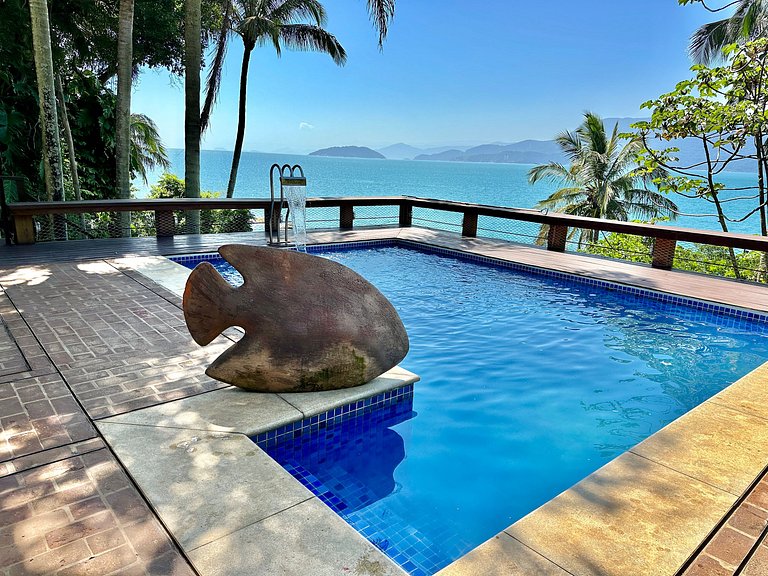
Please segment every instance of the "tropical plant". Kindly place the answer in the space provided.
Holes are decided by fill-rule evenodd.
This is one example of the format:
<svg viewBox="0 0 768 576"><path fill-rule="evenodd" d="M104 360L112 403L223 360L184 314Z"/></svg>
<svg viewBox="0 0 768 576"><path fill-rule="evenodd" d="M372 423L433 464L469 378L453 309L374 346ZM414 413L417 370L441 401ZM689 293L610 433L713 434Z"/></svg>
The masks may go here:
<svg viewBox="0 0 768 576"><path fill-rule="evenodd" d="M694 32L690 39L689 52L693 60L698 63L709 64L723 55L723 49L728 45L764 37L768 31L768 0L734 0L718 7L712 7L703 0L677 0L681 5L696 3L700 3L709 11L715 13L731 8L735 5L735 9L731 16L703 25Z"/></svg>
<svg viewBox="0 0 768 576"><path fill-rule="evenodd" d="M137 176L141 177L145 184L148 184L147 172L158 167L166 169L170 166L166 150L161 140L155 124L148 116L136 113L131 115L130 162L130 171L132 180Z"/></svg>
<svg viewBox="0 0 768 576"><path fill-rule="evenodd" d="M637 170L637 156L643 146L640 137L631 137L622 147L622 139L618 133L618 122L608 137L602 119L594 113L586 112L581 126L575 132L567 131L556 136L556 141L570 163L569 168L557 162L536 166L529 171L529 182L533 184L544 179L561 184L562 187L537 204L537 208L554 210L563 213L587 217L627 221L632 218L647 220L662 217L675 218L677 206L659 192L648 189L653 175L647 174L641 175ZM571 228L569 234L569 240L578 235L578 245L580 249L585 245L597 243L600 231ZM546 238L547 229L542 227L540 239Z"/></svg>
<svg viewBox="0 0 768 576"><path fill-rule="evenodd" d="M245 209L220 209L215 210L200 210L200 234L216 233L247 232L252 231L250 210ZM154 199L181 198L185 193L185 184L184 180L170 173L164 173L159 179L157 184L151 186L148 198ZM155 235L154 216L149 212L140 212L133 215L132 226L136 235ZM174 225L177 230L189 230L187 220L189 211L174 211ZM200 193L202 198L220 198L220 193L204 191Z"/></svg>
<svg viewBox="0 0 768 576"><path fill-rule="evenodd" d="M228 44L228 38L232 31L232 24L236 0L222 0L223 4L220 25L217 32L213 34L215 47L213 58L208 73L206 84L206 94L201 116L201 131L205 132L210 122L210 118L218 95L225 56ZM395 10L395 0L367 0L368 12L375 29L378 33L378 42L381 49L388 33L390 23L394 16Z"/></svg>
<svg viewBox="0 0 768 576"><path fill-rule="evenodd" d="M693 78L679 82L674 90L640 106L651 111L651 120L633 124L643 140L643 170L648 174L661 168L665 171L663 177L654 179L660 190L696 200L702 205L711 206L722 230L728 233L731 223L757 220L761 236L768 236L768 149L766 142L768 125L768 39L762 38L742 44L726 47L728 60L725 65L714 67L699 65L693 67ZM718 175L737 166L748 169L754 173L753 185L727 186ZM684 161L678 155L680 142L697 146L701 154L700 159ZM728 249L734 275L738 278L740 274L735 250ZM764 256L763 275L768 271L768 259Z"/></svg>
<svg viewBox="0 0 768 576"><path fill-rule="evenodd" d="M249 63L252 51L257 46L271 44L279 57L283 47L298 50L312 50L328 54L339 66L346 62L346 52L337 39L323 28L326 20L325 10L318 0L233 0L232 29L242 38L244 50L241 68L237 133L227 192L227 198L233 197L245 131L246 103L246 93Z"/></svg>

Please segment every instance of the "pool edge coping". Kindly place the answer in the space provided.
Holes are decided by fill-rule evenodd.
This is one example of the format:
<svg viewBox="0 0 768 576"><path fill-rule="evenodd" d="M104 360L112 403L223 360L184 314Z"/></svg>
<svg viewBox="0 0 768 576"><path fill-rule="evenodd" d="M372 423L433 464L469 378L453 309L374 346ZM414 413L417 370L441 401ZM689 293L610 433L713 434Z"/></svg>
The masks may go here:
<svg viewBox="0 0 768 576"><path fill-rule="evenodd" d="M500 538L504 538L515 541L518 551L521 555L521 564L531 562L532 556L537 563L543 560L547 560L547 566L552 569L552 574L570 574L566 571L554 560L557 560L564 564L561 559L557 558L553 559L548 557L557 555L538 549L534 546L530 546L511 535L508 531L518 534L518 532L512 529L524 520L535 515L562 495L569 493L576 489L584 482L596 475L614 462L630 454L638 455L633 452L641 443L638 444L567 490L560 495L536 510L533 511L512 526L501 532L498 535L448 566L439 573L442 574L459 574L472 573L472 569L470 565L466 564L473 556L477 557L478 553L490 543ZM498 249L500 244L506 244L501 241L488 241L472 239L472 246L463 246L457 249L453 242L449 242L447 246L434 237L443 235L437 234L430 238L413 238L421 235L414 234L409 230L405 230L405 237L401 238L403 230L398 230L394 235L390 234L383 238L381 236L373 239L374 242L403 240L410 242L425 244L439 248L451 250L463 253L475 254L484 257L500 260L506 260L503 256L496 254L490 256L486 253L482 253L483 244L487 244L492 250ZM722 392L683 415L653 435L647 438L645 442L661 434L670 427L679 423L685 421L686 417L698 410L700 407L710 403L717 405L717 402L713 402L716 398L747 378L764 370L768 370L768 362L754 371L740 379L726 388ZM326 234L325 241L318 242L318 244L330 244L334 243L343 244L365 241L365 231L361 231L356 234ZM736 305L690 295L683 294L686 298L707 303L708 302L717 302L722 305L732 308L743 309L759 312L761 316L765 316L765 310L753 308L746 308ZM501 569L503 565L504 572L496 572L499 574L515 573L508 571L515 568L510 562L510 558L502 551L496 554L498 562L494 563ZM663 294L680 295L679 292L670 292L663 290L656 290L640 285L635 285L629 282L618 282L615 280L602 280L606 282L622 285L636 286L644 291ZM759 470L747 471L747 473L752 475L749 481L742 488L746 489L757 474L759 474L764 466L764 461ZM696 542L690 549L686 556L680 560L680 566L689 559L691 553L693 553L700 542ZM735 494L731 491L722 491L729 495L726 497L732 500L731 505L739 498L740 494ZM524 262L522 265L529 266L543 270L552 270L544 266L533 266ZM716 525L717 521L712 522L706 520L710 528L702 538L706 538L712 526ZM581 276L579 273L557 271L564 274L574 276ZM638 271L645 271L647 268L637 266ZM632 556L638 557L637 549ZM730 286L739 286L735 283L729 283ZM595 548L590 542L588 548ZM725 506L725 512L731 506ZM650 574L657 574L654 572L646 572ZM509 261L515 262L511 257ZM487 562L487 556L483 559ZM150 257L153 258L165 258L161 257ZM753 441L751 438L745 440ZM157 280L150 276L150 279ZM643 573L641 570L636 573ZM563 520L568 521L567 517ZM480 250L477 249L479 244ZM723 508L722 504L719 508ZM469 572L465 571L469 568ZM492 574L486 571L485 573ZM686 477L683 473L682 476Z"/></svg>

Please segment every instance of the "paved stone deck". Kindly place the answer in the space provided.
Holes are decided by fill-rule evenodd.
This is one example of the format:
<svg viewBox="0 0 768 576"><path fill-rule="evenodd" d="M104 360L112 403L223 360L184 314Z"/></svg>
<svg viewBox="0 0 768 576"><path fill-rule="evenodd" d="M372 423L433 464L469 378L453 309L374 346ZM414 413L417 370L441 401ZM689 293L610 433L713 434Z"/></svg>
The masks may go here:
<svg viewBox="0 0 768 576"><path fill-rule="evenodd" d="M26 574L196 574L191 565L126 474L92 423L113 416L224 387L202 375L202 369L239 335L231 330L206 349L198 347L186 333L178 297L147 279L108 260L112 257L214 249L217 243L234 241L231 236L221 239L189 238L171 243L149 240L134 244L123 242L56 245L0 248L0 575ZM605 260L486 241L472 240L434 231L389 229L364 232L314 234L316 241L356 240L397 236L508 257L520 262L673 292L687 291L690 295L768 311L768 291L765 287L676 272L668 272ZM734 507L718 521L681 570L687 576L768 574L768 545L764 544L768 514L768 480L760 476ZM520 555L530 557L531 573L552 568L521 544ZM254 237L247 240L262 244L263 239Z"/></svg>

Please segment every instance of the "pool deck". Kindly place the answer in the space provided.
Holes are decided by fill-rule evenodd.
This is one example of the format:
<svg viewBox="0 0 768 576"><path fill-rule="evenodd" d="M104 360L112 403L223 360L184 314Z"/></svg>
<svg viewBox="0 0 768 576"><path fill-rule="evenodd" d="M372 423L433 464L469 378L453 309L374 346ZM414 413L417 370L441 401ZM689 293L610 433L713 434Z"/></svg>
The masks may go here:
<svg viewBox="0 0 768 576"><path fill-rule="evenodd" d="M205 534L205 529L180 531L181 523L167 511L161 477L152 477L127 456L141 460L141 438L170 437L162 446L180 445L183 431L202 430L211 437L209 455L223 456L219 434L235 436L247 430L222 430L209 413L204 422L174 426L145 419L192 404L206 404L232 389L203 375L204 367L240 336L231 329L206 348L197 347L187 332L180 307L179 283L162 286L152 279L165 280L159 255L214 251L220 243L265 243L259 234L93 241L0 248L0 574L213 574L257 573L253 565L237 567L246 543L257 544L264 574L280 573L281 550L270 549L254 531L256 525L305 543L307 534L289 528L274 509L239 519L229 534ZM440 574L615 574L756 575L768 573L768 546L764 542L768 520L768 425L768 369L765 365L626 453L452 565ZM748 309L768 312L768 287L689 273L658 270L643 266L417 228L315 232L310 241L324 243L400 238ZM322 560L312 574L398 573L362 541L336 556L310 546L303 553ZM324 511L309 495L297 492L282 497L281 510L295 515L294 523L305 523ZM235 538L220 557L205 555L206 546L233 534L244 537L239 547ZM328 542L345 542L349 533L332 529ZM238 486L217 484L225 494L237 495ZM201 472L200 486L212 481ZM219 564L229 556L232 566Z"/></svg>

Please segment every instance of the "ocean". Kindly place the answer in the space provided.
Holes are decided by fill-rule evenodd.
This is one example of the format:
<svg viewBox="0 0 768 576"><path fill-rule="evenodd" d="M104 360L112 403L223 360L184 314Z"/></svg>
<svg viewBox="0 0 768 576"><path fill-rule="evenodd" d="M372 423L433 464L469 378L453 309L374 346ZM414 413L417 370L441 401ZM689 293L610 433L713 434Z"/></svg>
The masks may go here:
<svg viewBox="0 0 768 576"><path fill-rule="evenodd" d="M269 198L269 169L274 164L300 164L307 176L307 196L371 196L406 195L510 207L533 208L537 202L552 193L558 186L545 182L530 185L526 176L532 165L341 158L267 153L244 152L241 159L235 197ZM203 191L220 192L224 197L227 185L232 154L228 151L205 151L201 155L201 187ZM705 201L672 196L683 213L672 225L720 231L713 207ZM754 185L755 175L746 173L722 173L718 179L729 186L738 187ZM759 222L756 214L742 222L732 223L729 228L735 232L759 234ZM168 154L172 165L168 171L181 177L184 173L184 158L182 149L171 149ZM735 200L728 203L729 214L740 218L756 205L756 201ZM134 182L137 197L145 197L150 189L142 182ZM163 170L155 170L149 176L149 185L156 183ZM747 196L751 192L735 192L733 196Z"/></svg>

